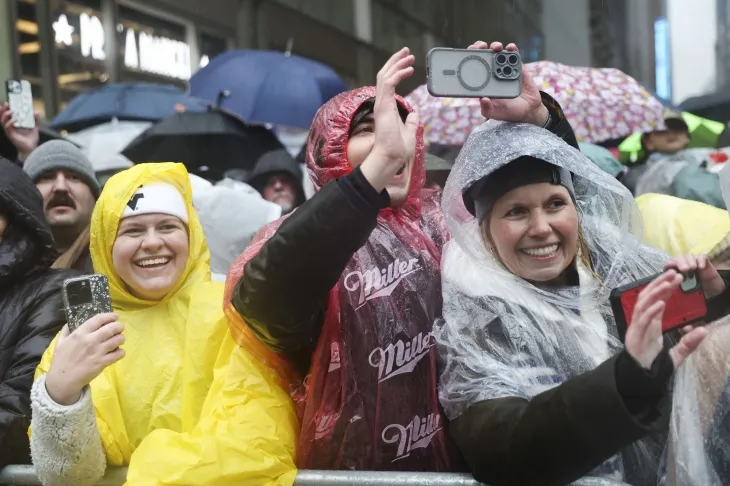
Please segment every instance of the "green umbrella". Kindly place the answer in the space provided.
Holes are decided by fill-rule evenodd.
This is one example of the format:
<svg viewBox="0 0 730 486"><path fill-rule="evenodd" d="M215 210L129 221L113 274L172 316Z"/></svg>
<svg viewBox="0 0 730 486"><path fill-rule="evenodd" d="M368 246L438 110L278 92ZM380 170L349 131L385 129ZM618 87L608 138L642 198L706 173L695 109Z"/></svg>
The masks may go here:
<svg viewBox="0 0 730 486"><path fill-rule="evenodd" d="M720 134L725 130L725 125L719 122L700 117L688 112L681 112L681 119L687 124L691 138L690 143L687 148L715 148ZM632 163L642 158L644 153L641 143L642 133L637 132L631 135L622 142L619 146L619 151L621 155L621 161L624 163Z"/></svg>

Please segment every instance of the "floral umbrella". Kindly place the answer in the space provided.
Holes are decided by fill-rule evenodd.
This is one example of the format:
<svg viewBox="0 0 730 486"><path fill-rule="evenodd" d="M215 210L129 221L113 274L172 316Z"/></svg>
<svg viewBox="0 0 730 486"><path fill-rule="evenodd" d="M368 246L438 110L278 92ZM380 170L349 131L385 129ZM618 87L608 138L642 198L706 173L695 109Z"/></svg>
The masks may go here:
<svg viewBox="0 0 730 486"><path fill-rule="evenodd" d="M525 64L525 68L533 77L539 89L553 96L561 105L574 130L579 141L593 143L625 137L634 132L645 132L664 128L663 115L663 104L633 79L618 69L574 67L546 61ZM405 98L417 109L425 126L426 143L446 145L463 145L473 129L485 121L481 115L478 99L464 98L433 98L428 92L426 85L422 85Z"/></svg>

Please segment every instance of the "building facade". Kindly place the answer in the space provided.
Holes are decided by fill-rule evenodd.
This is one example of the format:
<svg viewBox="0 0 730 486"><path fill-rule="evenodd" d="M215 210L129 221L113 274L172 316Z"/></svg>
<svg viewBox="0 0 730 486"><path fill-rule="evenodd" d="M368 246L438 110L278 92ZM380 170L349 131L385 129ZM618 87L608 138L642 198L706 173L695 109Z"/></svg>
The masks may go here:
<svg viewBox="0 0 730 486"><path fill-rule="evenodd" d="M84 91L107 83L143 81L167 83L185 87L188 79L212 58L230 48L286 50L330 65L352 86L374 83L376 73L391 53L403 46L409 46L416 56L416 74L400 87L403 95L425 81L426 54L433 46L464 47L477 39L517 42L527 62L544 58L545 53L542 17L543 0L461 0L457 1L429 0L1 0L0 21L7 26L5 35L0 36L0 77L28 79L32 85L36 110L49 120L75 96Z"/></svg>

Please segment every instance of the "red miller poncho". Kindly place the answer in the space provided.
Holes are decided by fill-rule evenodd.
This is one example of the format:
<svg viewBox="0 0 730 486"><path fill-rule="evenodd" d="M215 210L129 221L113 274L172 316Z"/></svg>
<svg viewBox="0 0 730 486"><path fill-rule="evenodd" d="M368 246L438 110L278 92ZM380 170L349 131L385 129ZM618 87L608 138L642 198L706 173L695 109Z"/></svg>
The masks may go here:
<svg viewBox="0 0 730 486"><path fill-rule="evenodd" d="M431 331L434 320L441 316L442 303L440 273L441 250L447 236L437 194L423 189L425 179L423 130L418 130L416 157L409 194L403 206L384 209L379 213L377 225L364 246L354 254L329 296L325 319L308 376L302 381L285 361L258 346L260 357L276 368L300 405L302 425L298 454L298 467L302 469L398 470L405 471L452 471L459 469L456 449L449 440L438 399L437 353ZM352 118L363 103L375 97L375 87L366 87L339 95L318 110L308 138L306 160L316 190L353 170L347 159L348 135ZM229 301L247 261L254 257L281 224L280 220L263 228L251 245L231 268L227 281L226 302L233 335L250 349L255 338ZM412 110L399 96L397 102ZM287 296L282 295L281 305L286 305Z"/></svg>

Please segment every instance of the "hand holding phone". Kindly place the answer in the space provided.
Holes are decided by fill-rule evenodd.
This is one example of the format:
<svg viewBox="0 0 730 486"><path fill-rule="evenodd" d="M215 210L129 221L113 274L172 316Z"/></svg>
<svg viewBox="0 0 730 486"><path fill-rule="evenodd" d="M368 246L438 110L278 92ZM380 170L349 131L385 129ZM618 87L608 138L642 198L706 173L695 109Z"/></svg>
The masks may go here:
<svg viewBox="0 0 730 486"><path fill-rule="evenodd" d="M105 313L93 316L72 332L65 325L58 337L49 369L46 378L46 388L49 395L56 403L67 406L75 404L80 399L83 389L102 373L104 369L123 358L126 352L120 348L124 343L123 326L118 320L118 315L113 313Z"/></svg>
<svg viewBox="0 0 730 486"><path fill-rule="evenodd" d="M521 81L521 89L512 99L502 99L480 96L481 113L487 119L518 123L529 123L542 127L548 119L548 110L543 104L540 92L531 76L522 67L520 59ZM468 47L467 50L492 50L495 54L502 53L508 55L512 53L519 54L516 44L508 44L505 48L501 42L494 42L490 44L482 41L477 41Z"/></svg>
<svg viewBox="0 0 730 486"><path fill-rule="evenodd" d="M642 287L632 312L631 323L625 334L625 349L644 369L651 369L653 363L664 347L663 332L663 322L668 303L680 289L683 282L688 280L674 270L669 270ZM701 327L693 328L689 325L679 343L672 348L669 352L674 364L675 368L681 365L687 357L695 351L708 334L707 328Z"/></svg>
<svg viewBox="0 0 730 486"><path fill-rule="evenodd" d="M62 292L69 331L73 332L84 323L96 315L113 312L108 283L108 279L101 273L64 280Z"/></svg>

